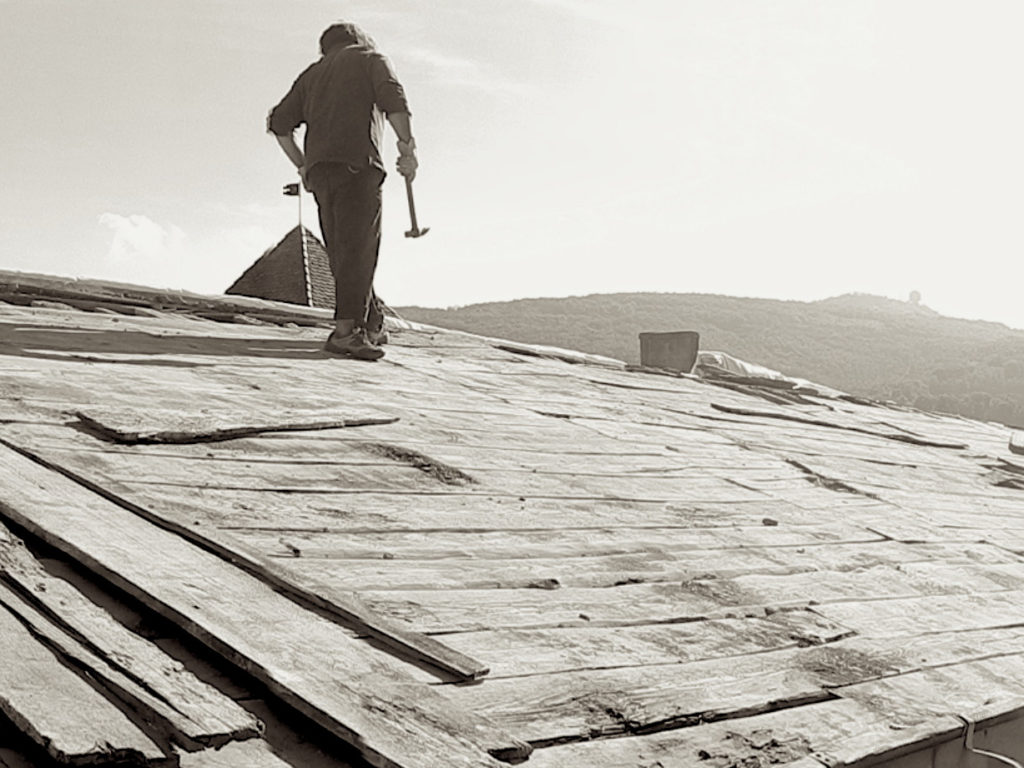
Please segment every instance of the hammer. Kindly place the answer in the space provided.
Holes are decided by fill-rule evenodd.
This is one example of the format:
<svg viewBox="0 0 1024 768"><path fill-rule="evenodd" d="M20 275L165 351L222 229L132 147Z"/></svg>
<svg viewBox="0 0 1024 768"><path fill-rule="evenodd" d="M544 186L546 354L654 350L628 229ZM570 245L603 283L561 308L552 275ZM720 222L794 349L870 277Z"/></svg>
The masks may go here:
<svg viewBox="0 0 1024 768"><path fill-rule="evenodd" d="M429 231L429 227L421 229L418 226L412 188L412 181L406 176L405 181L409 210L411 221L411 229L405 232L406 238L418 238L425 234Z"/></svg>

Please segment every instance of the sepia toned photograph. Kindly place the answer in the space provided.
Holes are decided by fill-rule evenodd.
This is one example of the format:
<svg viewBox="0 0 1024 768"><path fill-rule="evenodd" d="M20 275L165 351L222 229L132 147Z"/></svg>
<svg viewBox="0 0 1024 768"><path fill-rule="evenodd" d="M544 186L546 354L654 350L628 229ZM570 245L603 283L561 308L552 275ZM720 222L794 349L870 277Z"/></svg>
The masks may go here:
<svg viewBox="0 0 1024 768"><path fill-rule="evenodd" d="M397 0L0 0L0 670L0 768L1023 768L1024 748L1024 109L1024 5L1008 0Z"/></svg>

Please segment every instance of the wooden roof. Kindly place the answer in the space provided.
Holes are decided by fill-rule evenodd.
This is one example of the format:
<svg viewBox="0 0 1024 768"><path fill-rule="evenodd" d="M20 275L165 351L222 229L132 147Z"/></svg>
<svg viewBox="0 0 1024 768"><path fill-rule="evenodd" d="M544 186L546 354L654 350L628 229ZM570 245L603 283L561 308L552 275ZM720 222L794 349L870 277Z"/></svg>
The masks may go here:
<svg viewBox="0 0 1024 768"><path fill-rule="evenodd" d="M983 723L1018 714L1024 681L1024 462L1009 450L1010 429L750 379L711 380L628 368L614 361L391 321L392 341L378 364L332 358L319 351L329 313L276 304L0 274L0 496L0 601L16 619L0 636L19 645L62 691L74 669L102 667L105 682L76 694L110 706L53 717L38 702L55 693L0 672L0 708L14 723L37 722L86 757L93 732L145 764L252 765L253 753L212 752L212 743L256 750L251 716L190 678L150 700L145 665L105 661L150 654L139 635L79 602L73 580L39 588L38 563L55 553L91 573L117 601L168 621L208 649L207 666L236 669L330 736L350 742L371 764L395 766L496 766L509 759L544 768L557 766L866 765L962 736L964 717ZM181 719L182 690L202 690L210 710ZM265 765L288 765L286 753L263 751ZM117 720L127 701L151 714ZM78 666L51 669L53 656L80 658Z"/></svg>

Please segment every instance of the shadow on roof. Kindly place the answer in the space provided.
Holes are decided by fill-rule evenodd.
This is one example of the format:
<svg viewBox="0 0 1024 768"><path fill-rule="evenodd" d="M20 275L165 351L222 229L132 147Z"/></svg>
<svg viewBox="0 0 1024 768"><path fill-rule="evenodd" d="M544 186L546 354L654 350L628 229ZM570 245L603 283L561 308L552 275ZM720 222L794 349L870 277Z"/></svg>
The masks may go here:
<svg viewBox="0 0 1024 768"><path fill-rule="evenodd" d="M324 359L329 356L322 351L318 340L294 340L267 338L241 338L183 335L159 335L133 331L76 330L8 323L0 323L0 354L33 358L183 367L194 367L209 364L198 361L158 359L157 355L171 355L205 357L249 357L295 359ZM123 359L121 355L142 355L141 359Z"/></svg>

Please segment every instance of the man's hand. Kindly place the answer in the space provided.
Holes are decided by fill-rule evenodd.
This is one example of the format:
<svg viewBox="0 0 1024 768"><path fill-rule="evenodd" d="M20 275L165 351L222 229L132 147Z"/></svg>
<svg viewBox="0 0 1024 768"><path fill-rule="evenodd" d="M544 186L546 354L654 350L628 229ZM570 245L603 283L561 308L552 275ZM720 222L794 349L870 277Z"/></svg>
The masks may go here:
<svg viewBox="0 0 1024 768"><path fill-rule="evenodd" d="M410 138L409 142L398 141L398 147L399 155L396 164L397 172L411 182L415 179L418 163L415 152L416 145L414 139Z"/></svg>

